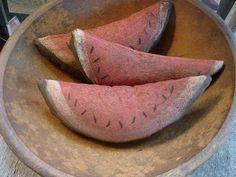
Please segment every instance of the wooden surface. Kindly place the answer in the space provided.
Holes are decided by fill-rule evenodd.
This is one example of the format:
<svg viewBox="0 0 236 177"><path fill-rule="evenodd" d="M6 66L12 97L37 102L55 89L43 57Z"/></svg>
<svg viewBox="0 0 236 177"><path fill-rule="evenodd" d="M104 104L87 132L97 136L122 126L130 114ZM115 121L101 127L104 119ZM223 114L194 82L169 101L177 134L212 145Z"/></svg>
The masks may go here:
<svg viewBox="0 0 236 177"><path fill-rule="evenodd" d="M7 0L9 9L10 12L17 13L29 14L35 11L36 8L44 3L48 2L50 0Z"/></svg>
<svg viewBox="0 0 236 177"><path fill-rule="evenodd" d="M3 177L40 177L37 174L27 167L15 156L5 143L2 137L0 135L0 176Z"/></svg>
<svg viewBox="0 0 236 177"><path fill-rule="evenodd" d="M230 28L234 29L236 25L236 2L235 2L229 13L226 18L225 22L227 23Z"/></svg>
<svg viewBox="0 0 236 177"><path fill-rule="evenodd" d="M236 174L236 129L235 129L230 138L224 146L208 161L192 174L188 176L190 177L234 177ZM0 135L0 173L1 177L39 177L39 175L34 172L22 163L11 151L7 146L4 141L2 137Z"/></svg>
<svg viewBox="0 0 236 177"><path fill-rule="evenodd" d="M221 0L220 5L218 10L218 14L224 19L226 18L233 5L236 0Z"/></svg>

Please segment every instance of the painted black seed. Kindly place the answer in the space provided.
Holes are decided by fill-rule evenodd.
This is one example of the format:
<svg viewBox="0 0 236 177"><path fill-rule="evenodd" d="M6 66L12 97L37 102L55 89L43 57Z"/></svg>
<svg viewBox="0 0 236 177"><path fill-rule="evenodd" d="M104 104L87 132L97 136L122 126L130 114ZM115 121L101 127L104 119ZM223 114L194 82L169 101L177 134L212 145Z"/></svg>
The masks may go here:
<svg viewBox="0 0 236 177"><path fill-rule="evenodd" d="M67 47L70 48L70 45L68 41L67 43Z"/></svg>
<svg viewBox="0 0 236 177"><path fill-rule="evenodd" d="M98 73L100 73L100 67L98 67L97 72Z"/></svg>
<svg viewBox="0 0 236 177"><path fill-rule="evenodd" d="M92 62L94 63L98 62L101 58L100 57L96 59Z"/></svg>
<svg viewBox="0 0 236 177"><path fill-rule="evenodd" d="M134 47L132 46L128 46L132 49L134 49Z"/></svg>
<svg viewBox="0 0 236 177"><path fill-rule="evenodd" d="M76 108L78 100L76 98L74 105Z"/></svg>
<svg viewBox="0 0 236 177"><path fill-rule="evenodd" d="M174 86L172 84L170 91L171 95L172 94L174 90Z"/></svg>
<svg viewBox="0 0 236 177"><path fill-rule="evenodd" d="M147 117L147 115L144 111L143 113L144 117Z"/></svg>
<svg viewBox="0 0 236 177"><path fill-rule="evenodd" d="M136 117L134 115L132 122L130 123L134 124L136 120Z"/></svg>
<svg viewBox="0 0 236 177"><path fill-rule="evenodd" d="M151 27L151 22L149 20L149 27Z"/></svg>
<svg viewBox="0 0 236 177"><path fill-rule="evenodd" d="M84 110L81 114L82 115L84 115L87 111L88 110Z"/></svg>
<svg viewBox="0 0 236 177"><path fill-rule="evenodd" d="M70 100L70 92L68 95L68 100Z"/></svg>
<svg viewBox="0 0 236 177"><path fill-rule="evenodd" d="M151 14L151 15L155 17L155 15L152 11Z"/></svg>
<svg viewBox="0 0 236 177"><path fill-rule="evenodd" d="M167 98L165 95L162 95L163 98L166 102Z"/></svg>
<svg viewBox="0 0 236 177"><path fill-rule="evenodd" d="M113 86L113 81L111 81L110 86Z"/></svg>
<svg viewBox="0 0 236 177"><path fill-rule="evenodd" d="M109 127L111 124L111 122L109 121L106 126L107 127Z"/></svg>
<svg viewBox="0 0 236 177"><path fill-rule="evenodd" d="M148 31L147 33L146 28L144 31L146 35L147 37L148 35Z"/></svg>
<svg viewBox="0 0 236 177"><path fill-rule="evenodd" d="M106 79L109 75L106 75L101 78L102 80Z"/></svg>
<svg viewBox="0 0 236 177"><path fill-rule="evenodd" d="M90 54L92 54L94 50L94 46L92 46L90 52Z"/></svg>
<svg viewBox="0 0 236 177"><path fill-rule="evenodd" d="M97 120L95 116L93 116L94 122L96 125L97 121Z"/></svg>
<svg viewBox="0 0 236 177"><path fill-rule="evenodd" d="M157 105L155 103L153 110L153 112L155 112L157 108Z"/></svg>
<svg viewBox="0 0 236 177"><path fill-rule="evenodd" d="M119 121L119 124L122 129L123 127L123 126L122 122Z"/></svg>
<svg viewBox="0 0 236 177"><path fill-rule="evenodd" d="M139 37L139 44L143 43L142 42L141 37Z"/></svg>

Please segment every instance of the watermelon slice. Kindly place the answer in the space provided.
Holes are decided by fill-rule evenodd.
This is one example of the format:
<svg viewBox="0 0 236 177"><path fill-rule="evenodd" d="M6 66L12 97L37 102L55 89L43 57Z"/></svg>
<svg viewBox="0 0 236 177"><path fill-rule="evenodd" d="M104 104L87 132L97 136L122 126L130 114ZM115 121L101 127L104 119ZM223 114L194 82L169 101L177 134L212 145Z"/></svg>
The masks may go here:
<svg viewBox="0 0 236 177"><path fill-rule="evenodd" d="M130 16L130 17L111 23L107 25L88 30L85 30L89 33L97 36L106 40L121 44L141 51L149 51L152 46L157 42L158 42L168 22L171 11L172 4L170 0L163 0L155 4ZM64 70L76 76L80 75L79 69L76 64L75 59L72 52L68 49L67 45L70 41L71 33L67 33L69 34L52 35L42 38L40 38L35 41L36 45L42 54L49 58L52 62L60 66Z"/></svg>
<svg viewBox="0 0 236 177"><path fill-rule="evenodd" d="M209 85L211 81L211 77L201 76L197 76L176 80L164 81L162 82L136 86L132 87L128 86L116 86L112 87L108 86L91 85L70 83L50 80L41 80L38 84L41 91L48 105L53 113L63 122L69 127L76 131L99 140L118 143L131 141L147 137L162 129L182 117L198 96L200 96Z"/></svg>
<svg viewBox="0 0 236 177"><path fill-rule="evenodd" d="M72 32L71 47L77 57L76 58L85 76L91 81L96 84L105 85L136 85L167 80L202 75L213 75L223 67L223 61L211 60L196 60L184 58L163 56L159 55L150 54L133 50L118 44L109 42L91 35L78 29Z"/></svg>

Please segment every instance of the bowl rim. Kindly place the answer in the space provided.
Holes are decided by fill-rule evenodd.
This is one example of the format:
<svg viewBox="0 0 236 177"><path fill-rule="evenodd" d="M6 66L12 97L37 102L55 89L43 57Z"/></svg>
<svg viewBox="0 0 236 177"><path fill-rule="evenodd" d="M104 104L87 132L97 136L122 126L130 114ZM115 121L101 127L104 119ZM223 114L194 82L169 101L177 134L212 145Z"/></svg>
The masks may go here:
<svg viewBox="0 0 236 177"><path fill-rule="evenodd" d="M9 147L19 159L35 172L43 176L71 177L73 176L63 172L48 164L35 155L34 153L30 151L17 135L8 118L5 107L4 103L3 88L4 77L5 71L9 57L21 35L30 27L33 22L39 18L46 12L57 5L63 2L63 0L53 0L48 3L43 5L26 19L9 39L5 45L0 55L0 131L5 141ZM229 112L226 119L223 124L221 128L215 136L205 148L200 152L193 157L188 161L177 167L158 176L162 177L179 176L185 176L193 171L209 159L226 140L229 136L236 122L234 118L236 114L236 109L233 108L236 107L236 93L235 95L236 88L234 88L234 92L233 101ZM215 14L212 10L205 5L199 1L191 0L186 0L210 17L220 28L228 42L230 47L233 54L234 62L234 69L236 62L236 41L231 30L229 28L220 17Z"/></svg>

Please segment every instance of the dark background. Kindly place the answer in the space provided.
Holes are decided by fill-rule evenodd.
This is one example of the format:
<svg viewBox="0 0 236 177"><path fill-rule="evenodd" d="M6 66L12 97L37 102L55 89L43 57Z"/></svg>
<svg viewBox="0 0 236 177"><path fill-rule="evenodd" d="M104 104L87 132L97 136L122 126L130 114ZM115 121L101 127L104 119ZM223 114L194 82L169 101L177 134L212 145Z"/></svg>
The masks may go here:
<svg viewBox="0 0 236 177"><path fill-rule="evenodd" d="M4 19L3 11L1 9L0 7L0 52L2 48L9 36L8 33L5 20ZM14 17L14 16L18 16L17 17L21 22L28 16L27 14L23 14L9 13L9 10L7 4L7 0L3 0L1 1L0 2L1 4L0 5L2 5L4 9L6 15L7 21L8 21Z"/></svg>

